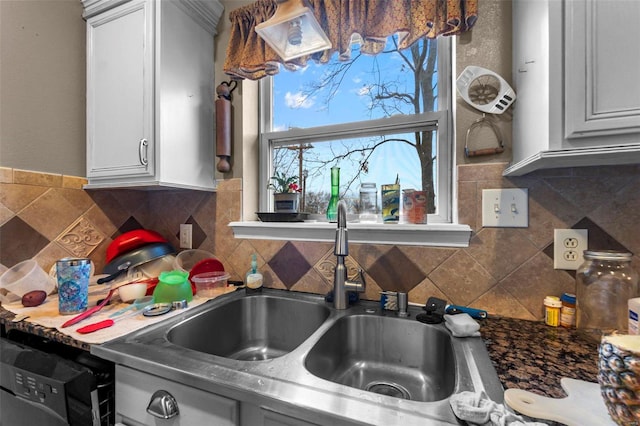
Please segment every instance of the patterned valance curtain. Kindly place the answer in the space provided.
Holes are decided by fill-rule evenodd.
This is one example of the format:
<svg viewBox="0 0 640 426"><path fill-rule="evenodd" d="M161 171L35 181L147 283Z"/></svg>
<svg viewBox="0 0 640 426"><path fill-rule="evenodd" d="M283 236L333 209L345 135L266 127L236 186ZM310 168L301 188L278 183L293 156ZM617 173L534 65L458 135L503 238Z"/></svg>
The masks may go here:
<svg viewBox="0 0 640 426"><path fill-rule="evenodd" d="M316 18L332 43L331 49L285 62L255 33L255 26L269 19L276 12L277 4L275 0L259 0L254 3L234 10L230 13L231 33L223 71L234 79L250 79L255 80L278 73L278 63L290 69L305 65L310 58L321 63L327 63L333 54L338 51L341 60L349 60L353 34L358 35L362 38L361 51L367 54L378 54L383 50L387 37L399 33L399 49L406 49L422 37L433 38L443 35L454 35L469 30L477 20L477 0L308 0Z"/></svg>

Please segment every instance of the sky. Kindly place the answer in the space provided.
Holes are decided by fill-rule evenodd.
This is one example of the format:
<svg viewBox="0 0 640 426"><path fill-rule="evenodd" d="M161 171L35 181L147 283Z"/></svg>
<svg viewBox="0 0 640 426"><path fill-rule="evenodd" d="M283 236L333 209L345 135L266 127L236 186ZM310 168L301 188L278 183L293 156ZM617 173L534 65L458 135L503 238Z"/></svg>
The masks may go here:
<svg viewBox="0 0 640 426"><path fill-rule="evenodd" d="M285 130L291 127L302 127L302 128L385 117L383 111L370 111L368 93L370 89L370 83L378 74L383 81L398 81L398 91L409 92L413 90L413 73L403 66L402 60L397 53L374 56L362 55L350 69L343 79L334 99L327 105L324 94L320 93L309 96L304 94L305 89L313 82L319 81L324 73L328 72L329 66L316 64L312 61L303 69L291 72L281 67L280 73L274 77L274 109L273 130ZM368 163L369 173L361 177L360 182L375 182L379 189L381 184L395 182L397 174L403 189L408 188L421 189L420 164L414 148L408 144L398 143L387 143L376 149ZM326 191L330 190L329 166L323 178L307 179L308 191ZM345 160L337 164L341 169L341 187L351 178L358 168ZM329 155L329 148L323 149L323 144L314 143L314 150L320 155ZM357 191L360 183L356 183L351 189ZM403 89L406 83L411 90ZM311 153L306 153L306 158L312 157ZM296 161L295 175L298 169ZM405 112L413 111L412 107ZM379 69L379 73L372 72Z"/></svg>

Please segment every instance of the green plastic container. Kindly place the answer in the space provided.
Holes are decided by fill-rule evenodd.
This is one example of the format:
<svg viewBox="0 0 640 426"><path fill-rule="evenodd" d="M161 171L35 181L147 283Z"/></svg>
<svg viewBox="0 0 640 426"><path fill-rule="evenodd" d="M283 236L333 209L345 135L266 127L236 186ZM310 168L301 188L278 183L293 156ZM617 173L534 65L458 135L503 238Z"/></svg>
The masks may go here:
<svg viewBox="0 0 640 426"><path fill-rule="evenodd" d="M185 271L174 270L161 272L159 276L159 281L153 293L153 298L156 303L170 303L176 301L186 300L188 302L193 301L193 294L191 284L188 279L189 273Z"/></svg>

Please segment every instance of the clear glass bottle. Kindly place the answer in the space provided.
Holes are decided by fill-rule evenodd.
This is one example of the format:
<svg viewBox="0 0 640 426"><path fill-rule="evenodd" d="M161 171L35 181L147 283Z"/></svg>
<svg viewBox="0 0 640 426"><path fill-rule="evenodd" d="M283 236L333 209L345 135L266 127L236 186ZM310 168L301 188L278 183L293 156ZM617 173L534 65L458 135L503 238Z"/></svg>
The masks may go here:
<svg viewBox="0 0 640 426"><path fill-rule="evenodd" d="M607 334L616 331L626 333L628 325L628 299L638 297L638 274L631 266L632 253L609 251L594 251L586 250L583 255L585 260L576 273L576 327L599 342L603 334Z"/></svg>
<svg viewBox="0 0 640 426"><path fill-rule="evenodd" d="M340 168L336 167L331 167L331 197L328 206L326 214L327 220L330 222L337 222L337 206L339 199L340 170Z"/></svg>

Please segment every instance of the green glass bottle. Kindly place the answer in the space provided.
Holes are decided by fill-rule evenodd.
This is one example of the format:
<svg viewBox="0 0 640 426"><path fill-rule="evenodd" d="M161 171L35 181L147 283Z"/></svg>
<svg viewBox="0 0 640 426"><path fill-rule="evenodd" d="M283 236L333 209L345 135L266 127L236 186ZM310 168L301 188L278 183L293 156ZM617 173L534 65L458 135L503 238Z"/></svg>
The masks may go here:
<svg viewBox="0 0 640 426"><path fill-rule="evenodd" d="M331 167L331 197L328 206L326 214L327 220L330 222L337 222L337 206L339 199L340 172L340 168L336 167Z"/></svg>

